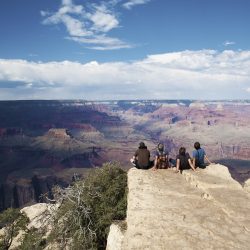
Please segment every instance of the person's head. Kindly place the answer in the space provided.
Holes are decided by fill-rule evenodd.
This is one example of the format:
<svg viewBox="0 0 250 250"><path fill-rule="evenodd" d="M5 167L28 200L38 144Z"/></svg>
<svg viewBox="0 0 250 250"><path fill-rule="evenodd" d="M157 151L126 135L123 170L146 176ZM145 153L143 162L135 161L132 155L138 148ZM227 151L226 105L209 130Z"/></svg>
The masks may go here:
<svg viewBox="0 0 250 250"><path fill-rule="evenodd" d="M194 144L194 148L197 150L200 149L200 143L199 142L195 142Z"/></svg>
<svg viewBox="0 0 250 250"><path fill-rule="evenodd" d="M164 145L161 143L159 143L157 147L160 152L162 152L164 149Z"/></svg>
<svg viewBox="0 0 250 250"><path fill-rule="evenodd" d="M144 142L140 142L139 144L139 148L146 148L146 146Z"/></svg>
<svg viewBox="0 0 250 250"><path fill-rule="evenodd" d="M181 155L185 155L186 151L185 147L181 147L179 150L179 154Z"/></svg>

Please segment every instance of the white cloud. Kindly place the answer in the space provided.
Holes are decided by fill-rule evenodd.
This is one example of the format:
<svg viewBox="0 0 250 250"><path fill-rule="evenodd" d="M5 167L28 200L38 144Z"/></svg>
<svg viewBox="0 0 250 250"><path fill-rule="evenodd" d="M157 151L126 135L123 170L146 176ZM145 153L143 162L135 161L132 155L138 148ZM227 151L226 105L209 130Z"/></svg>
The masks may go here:
<svg viewBox="0 0 250 250"><path fill-rule="evenodd" d="M87 2L84 3L84 5L75 5L72 0L62 0L62 4L58 10L53 13L46 11L41 11L41 16L45 18L42 23L46 25L57 25L62 24L65 26L69 36L68 39L79 42L83 44L87 44L87 48L102 50L129 48L133 47L133 45L121 40L118 38L109 37L107 33L112 30L119 27L119 21L117 15L115 11L115 7L119 7L122 1L120 0L111 0L103 2L99 4ZM130 1L125 3L126 8L130 8L135 5L145 3L149 1L140 1ZM103 37L103 44L100 39L98 39Z"/></svg>
<svg viewBox="0 0 250 250"><path fill-rule="evenodd" d="M145 4L151 1L149 0L130 0L126 2L123 4L123 7L127 8L125 9L130 9L135 6L138 5Z"/></svg>
<svg viewBox="0 0 250 250"><path fill-rule="evenodd" d="M41 16L44 17L45 17L50 14L49 12L45 11L41 10L43 11L40 11Z"/></svg>
<svg viewBox="0 0 250 250"><path fill-rule="evenodd" d="M231 41L227 41L229 40L226 41L222 44L227 47L228 46L235 45L235 42Z"/></svg>
<svg viewBox="0 0 250 250"><path fill-rule="evenodd" d="M68 33L72 36L82 36L91 35L92 33L93 32L87 30L83 22L74 17L70 16L70 14L78 15L82 15L84 14L84 10L82 6L78 5L74 5L69 1L63 1L63 5L61 7L56 13L52 14L47 13L45 12L41 12L41 15L46 17L43 22L43 24L58 24L63 23L67 29Z"/></svg>
<svg viewBox="0 0 250 250"><path fill-rule="evenodd" d="M64 15L61 20L65 25L68 31L71 36L87 36L92 35L92 32L85 29L84 24L78 20L67 15Z"/></svg>
<svg viewBox="0 0 250 250"><path fill-rule="evenodd" d="M95 99L138 99L149 98L174 99L178 98L203 99L249 98L250 88L250 51L227 51L220 52L212 50L202 50L200 51L184 51L154 55L150 55L146 58L138 61L130 62L99 63L95 61L83 64L76 62L66 61L41 63L43 62L33 62L22 60L8 60L4 59L0 60L0 99L31 99L37 98L52 99L72 98ZM7 88L6 83L13 87Z"/></svg>
<svg viewBox="0 0 250 250"><path fill-rule="evenodd" d="M92 38L76 37L69 37L66 39L72 40L76 42L87 44L94 44L98 46L94 46L90 47L93 49L100 50L108 50L126 48L131 48L132 45L130 45L116 38L108 37L104 35L99 35L95 36L90 37Z"/></svg>
<svg viewBox="0 0 250 250"><path fill-rule="evenodd" d="M99 31L107 32L111 30L112 29L116 28L119 24L118 20L116 18L113 14L107 13L107 10L103 9L98 9L94 14L90 15L90 19L94 24L92 28L93 29Z"/></svg>

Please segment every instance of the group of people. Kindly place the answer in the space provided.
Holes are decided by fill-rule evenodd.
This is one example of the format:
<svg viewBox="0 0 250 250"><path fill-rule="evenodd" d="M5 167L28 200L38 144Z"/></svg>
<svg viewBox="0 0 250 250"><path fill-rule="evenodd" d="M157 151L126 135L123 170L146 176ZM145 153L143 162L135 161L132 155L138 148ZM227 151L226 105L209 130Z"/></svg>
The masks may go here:
<svg viewBox="0 0 250 250"><path fill-rule="evenodd" d="M153 161L150 160L150 152L144 142L140 142L139 146L134 155L131 161L134 166L139 169L148 169L152 168L154 170L161 169L165 169L169 168L176 167L176 173L177 173L185 169L191 169L195 172L197 167L201 168L205 168L206 164L205 163L206 160L210 165L211 162L206 155L205 150L201 146L199 142L194 143L194 150L191 158L189 154L186 151L185 147L181 147L179 150L179 154L176 156L176 160L169 157L169 153L165 150L164 146L161 142L157 146L157 150Z"/></svg>

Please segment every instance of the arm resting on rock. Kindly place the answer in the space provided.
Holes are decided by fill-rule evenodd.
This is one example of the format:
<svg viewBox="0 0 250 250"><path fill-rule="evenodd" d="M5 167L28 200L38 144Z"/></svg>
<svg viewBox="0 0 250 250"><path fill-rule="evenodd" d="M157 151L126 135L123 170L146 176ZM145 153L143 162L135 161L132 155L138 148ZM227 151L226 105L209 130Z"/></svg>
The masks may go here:
<svg viewBox="0 0 250 250"><path fill-rule="evenodd" d="M206 161L207 160L209 164L213 164L212 163L208 158L206 154L205 156Z"/></svg>
<svg viewBox="0 0 250 250"><path fill-rule="evenodd" d="M195 169L195 167L192 162L191 159L188 159L188 162L193 171L197 171Z"/></svg>

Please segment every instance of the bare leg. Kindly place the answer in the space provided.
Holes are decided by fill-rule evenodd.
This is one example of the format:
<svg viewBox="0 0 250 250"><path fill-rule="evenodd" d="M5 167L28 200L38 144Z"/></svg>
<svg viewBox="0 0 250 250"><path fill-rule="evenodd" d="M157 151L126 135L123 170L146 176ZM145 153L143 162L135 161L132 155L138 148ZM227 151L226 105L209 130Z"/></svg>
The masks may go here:
<svg viewBox="0 0 250 250"><path fill-rule="evenodd" d="M157 155L154 161L154 165L152 169L154 171L158 170L157 169Z"/></svg>
<svg viewBox="0 0 250 250"><path fill-rule="evenodd" d="M176 172L177 174L180 170L179 171L180 165L180 159L177 159L176 168L175 174Z"/></svg>

